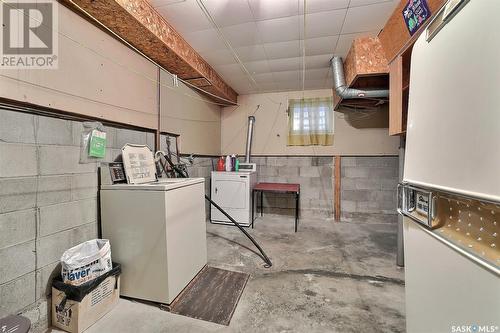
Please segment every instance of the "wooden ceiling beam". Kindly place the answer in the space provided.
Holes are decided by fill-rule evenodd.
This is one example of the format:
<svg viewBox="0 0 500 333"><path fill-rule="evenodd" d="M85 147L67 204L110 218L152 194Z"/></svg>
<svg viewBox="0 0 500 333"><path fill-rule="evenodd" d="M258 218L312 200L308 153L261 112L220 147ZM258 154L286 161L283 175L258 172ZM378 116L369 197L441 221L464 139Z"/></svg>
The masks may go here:
<svg viewBox="0 0 500 333"><path fill-rule="evenodd" d="M211 98L219 102L227 100L233 103L237 103L237 94L216 72L146 0L63 0L67 6L78 13L82 9L105 26L163 67L180 78L187 81L194 80L192 84L199 87L208 93L218 96Z"/></svg>

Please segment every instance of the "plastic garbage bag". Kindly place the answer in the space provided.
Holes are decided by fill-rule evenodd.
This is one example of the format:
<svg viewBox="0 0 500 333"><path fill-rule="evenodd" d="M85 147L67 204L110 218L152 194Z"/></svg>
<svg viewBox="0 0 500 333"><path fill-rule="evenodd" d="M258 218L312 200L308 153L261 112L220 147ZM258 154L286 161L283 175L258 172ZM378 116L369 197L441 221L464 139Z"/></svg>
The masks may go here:
<svg viewBox="0 0 500 333"><path fill-rule="evenodd" d="M64 283L77 286L90 281L104 274L112 269L111 250L109 240L105 239L95 239L84 242L65 251L61 258L62 274L62 278Z"/></svg>

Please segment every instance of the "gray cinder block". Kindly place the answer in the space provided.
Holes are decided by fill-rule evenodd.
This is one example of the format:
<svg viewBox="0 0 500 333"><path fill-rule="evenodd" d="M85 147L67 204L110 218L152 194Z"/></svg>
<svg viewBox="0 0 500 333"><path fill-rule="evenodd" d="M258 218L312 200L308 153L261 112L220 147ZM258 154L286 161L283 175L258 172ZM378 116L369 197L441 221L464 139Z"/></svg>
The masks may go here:
<svg viewBox="0 0 500 333"><path fill-rule="evenodd" d="M64 230L72 228L92 222L96 221L97 211L96 199L87 199L85 200L75 201L42 207L39 209L40 213L39 232L40 236L45 236Z"/></svg>
<svg viewBox="0 0 500 333"><path fill-rule="evenodd" d="M10 177L31 176L35 176L37 173L37 150L35 145L22 144L4 143L0 142L0 177Z"/></svg>
<svg viewBox="0 0 500 333"><path fill-rule="evenodd" d="M41 144L60 145L72 145L73 141L72 122L67 120L49 117L42 117L37 117L37 126L36 137L37 143Z"/></svg>
<svg viewBox="0 0 500 333"><path fill-rule="evenodd" d="M40 299L50 294L51 290L51 283L54 277L61 274L61 266L60 261L56 261L41 268L36 271L36 299Z"/></svg>
<svg viewBox="0 0 500 333"><path fill-rule="evenodd" d="M27 273L35 270L35 240L24 243L1 249L0 250L0 284L4 283L19 277Z"/></svg>
<svg viewBox="0 0 500 333"><path fill-rule="evenodd" d="M345 200L356 201L368 201L370 198L370 192L365 190L344 190L342 191L341 192L341 198Z"/></svg>
<svg viewBox="0 0 500 333"><path fill-rule="evenodd" d="M293 166L288 166L286 167L281 167L278 169L278 173L280 177L290 177L299 176L299 167Z"/></svg>
<svg viewBox="0 0 500 333"><path fill-rule="evenodd" d="M0 249L8 247L27 242L27 241L34 240L36 235L36 229L35 210L33 209L18 211L2 214L0 214Z"/></svg>
<svg viewBox="0 0 500 333"><path fill-rule="evenodd" d="M300 169L299 173L300 177L305 177L309 178L316 177L321 177L322 169L322 167L314 166L301 166Z"/></svg>
<svg viewBox="0 0 500 333"><path fill-rule="evenodd" d="M147 141L146 132L138 131L137 130L123 129L118 128L116 131L116 137L115 148L121 149L124 145L128 143L133 144L147 145ZM149 147L152 148L154 147Z"/></svg>
<svg viewBox="0 0 500 333"><path fill-rule="evenodd" d="M68 230L42 237L37 239L37 268L41 268L60 259L64 251L82 242L93 239L97 237L97 223L91 223L86 225L81 226Z"/></svg>
<svg viewBox="0 0 500 333"><path fill-rule="evenodd" d="M0 142L21 143L35 143L35 131L34 122L35 116L26 113L3 110L0 110Z"/></svg>
<svg viewBox="0 0 500 333"><path fill-rule="evenodd" d="M351 178L368 178L370 175L370 170L366 168L348 167L343 166L342 169L342 177Z"/></svg>
<svg viewBox="0 0 500 333"><path fill-rule="evenodd" d="M35 302L35 272L33 271L5 284L0 284L0 318L17 312L29 305Z"/></svg>
<svg viewBox="0 0 500 333"><path fill-rule="evenodd" d="M96 172L96 162L81 164L79 163L80 157L80 148L73 146L40 146L39 150L40 170L41 175L71 174L72 173L85 173Z"/></svg>
<svg viewBox="0 0 500 333"><path fill-rule="evenodd" d="M22 210L35 207L36 195L36 187L37 181L35 177L30 177L28 178L12 178L0 179L0 213L19 210Z"/></svg>
<svg viewBox="0 0 500 333"><path fill-rule="evenodd" d="M155 134L151 132L146 132L146 144L154 153L155 149Z"/></svg>
<svg viewBox="0 0 500 333"><path fill-rule="evenodd" d="M71 200L78 200L90 198L96 198L98 189L97 178L97 173L87 173L83 174L74 174L71 178Z"/></svg>
<svg viewBox="0 0 500 333"><path fill-rule="evenodd" d="M278 168L274 166L259 166L258 169L258 175L264 177L274 177L278 176Z"/></svg>
<svg viewBox="0 0 500 333"><path fill-rule="evenodd" d="M266 160L266 165L271 166L284 166L288 165L287 162L287 158L285 157L267 157Z"/></svg>
<svg viewBox="0 0 500 333"><path fill-rule="evenodd" d="M38 178L38 193L37 202L39 207L59 203L70 201L71 181L71 176L46 176Z"/></svg>
<svg viewBox="0 0 500 333"><path fill-rule="evenodd" d="M290 166L296 166L300 167L311 166L312 164L312 157L288 157L287 160L287 165Z"/></svg>

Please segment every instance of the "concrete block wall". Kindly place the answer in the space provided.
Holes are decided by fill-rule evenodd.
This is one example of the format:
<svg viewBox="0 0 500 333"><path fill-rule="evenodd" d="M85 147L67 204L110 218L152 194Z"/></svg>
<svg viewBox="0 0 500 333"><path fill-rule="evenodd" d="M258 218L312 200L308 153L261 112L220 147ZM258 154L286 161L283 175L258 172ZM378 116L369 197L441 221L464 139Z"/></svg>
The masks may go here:
<svg viewBox="0 0 500 333"><path fill-rule="evenodd" d="M397 223L396 203L396 187L398 180L398 156L368 156L364 157L341 157L341 220L350 222ZM334 161L333 157L269 157L258 156L251 159L258 165L258 182L286 182L297 183L301 184L300 212L302 217L333 218L333 207ZM264 213L283 214L293 216L295 205L294 197L287 195L268 194L264 196ZM256 199L260 204L260 198Z"/></svg>
<svg viewBox="0 0 500 333"><path fill-rule="evenodd" d="M357 222L392 223L397 223L397 212L396 189L398 181L398 156L377 157L373 156L371 157L342 157L341 168L341 216L344 221Z"/></svg>
<svg viewBox="0 0 500 333"><path fill-rule="evenodd" d="M301 217L322 218L331 218L333 215L333 157L264 157L252 157L252 162L256 163L258 167L258 182L283 182L296 183L300 184L300 199L299 204ZM263 198L264 202L264 213L279 214L294 216L295 212L295 199L293 195L269 194L264 194ZM260 198L257 198L257 204L260 204Z"/></svg>
<svg viewBox="0 0 500 333"><path fill-rule="evenodd" d="M49 325L50 301L47 297L52 277L60 272L59 260L65 250L77 244L97 237L97 163L79 164L80 138L83 127L81 122L72 121L0 109L0 318L10 314L22 313L32 320L34 331L42 331ZM119 154L124 143L148 144L153 149L154 141L154 133L110 127L106 127L108 141L105 161L113 161Z"/></svg>

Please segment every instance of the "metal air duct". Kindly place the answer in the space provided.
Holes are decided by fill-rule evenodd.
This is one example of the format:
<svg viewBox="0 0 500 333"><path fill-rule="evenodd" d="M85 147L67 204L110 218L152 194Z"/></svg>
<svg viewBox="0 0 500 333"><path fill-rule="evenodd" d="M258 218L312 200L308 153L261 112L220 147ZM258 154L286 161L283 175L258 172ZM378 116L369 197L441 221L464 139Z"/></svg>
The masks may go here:
<svg viewBox="0 0 500 333"><path fill-rule="evenodd" d="M246 146L245 159L245 163L250 163L251 155L251 148L253 136L253 130L255 121L255 117L253 116L249 116L248 119L247 139Z"/></svg>
<svg viewBox="0 0 500 333"><path fill-rule="evenodd" d="M331 60L332 76L333 78L334 88L337 94L343 99L366 98L385 98L389 96L389 90L382 89L372 90L361 90L353 88L350 88L346 85L344 71L342 57L333 57Z"/></svg>

